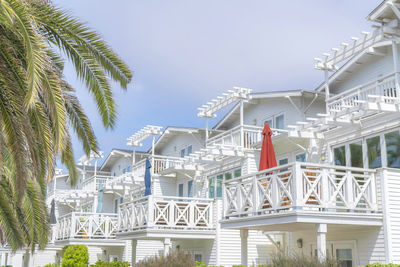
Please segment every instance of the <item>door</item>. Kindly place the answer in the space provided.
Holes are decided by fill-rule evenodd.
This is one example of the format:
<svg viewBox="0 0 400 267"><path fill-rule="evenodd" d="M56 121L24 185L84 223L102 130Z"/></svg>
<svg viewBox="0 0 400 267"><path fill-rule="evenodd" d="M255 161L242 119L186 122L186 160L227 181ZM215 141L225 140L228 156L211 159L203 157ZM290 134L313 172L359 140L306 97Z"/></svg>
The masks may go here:
<svg viewBox="0 0 400 267"><path fill-rule="evenodd" d="M182 183L183 184L179 184L178 187L178 195L179 197L183 197L184 191L184 184Z"/></svg>
<svg viewBox="0 0 400 267"><path fill-rule="evenodd" d="M355 241L329 241L331 242L327 242L327 248L326 252L328 258L333 258L339 260L341 264L340 266L343 267L353 267L357 266L356 259ZM317 256L317 250L316 245L315 243L311 245L312 251L312 256L318 257Z"/></svg>

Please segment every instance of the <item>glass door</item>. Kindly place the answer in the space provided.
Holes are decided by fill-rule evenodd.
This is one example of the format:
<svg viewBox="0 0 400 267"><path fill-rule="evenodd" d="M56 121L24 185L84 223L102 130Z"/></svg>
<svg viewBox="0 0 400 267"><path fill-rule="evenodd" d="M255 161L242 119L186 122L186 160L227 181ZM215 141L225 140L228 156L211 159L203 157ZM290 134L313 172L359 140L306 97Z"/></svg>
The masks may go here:
<svg viewBox="0 0 400 267"><path fill-rule="evenodd" d="M336 259L340 261L340 266L343 267L352 267L357 266L356 263L355 251L354 244L352 241L336 241L332 242L327 242L327 247L326 254L328 258L331 258ZM312 256L317 257L317 251L316 244L312 244L311 246L312 252Z"/></svg>

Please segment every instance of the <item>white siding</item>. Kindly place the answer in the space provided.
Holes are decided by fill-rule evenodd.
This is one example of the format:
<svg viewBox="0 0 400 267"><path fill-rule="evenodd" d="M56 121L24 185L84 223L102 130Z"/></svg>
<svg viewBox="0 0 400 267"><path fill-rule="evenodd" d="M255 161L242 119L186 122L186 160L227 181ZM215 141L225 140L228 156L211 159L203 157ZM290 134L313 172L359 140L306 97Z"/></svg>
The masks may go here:
<svg viewBox="0 0 400 267"><path fill-rule="evenodd" d="M181 133L176 133L176 135L171 137L168 142L162 145L155 146L156 151L156 155L170 156L175 157L181 157L181 149L186 148L190 145L192 145L192 153L204 147L204 139L203 134L197 133L193 133L193 135L188 133L183 132ZM187 155L187 149L184 154Z"/></svg>
<svg viewBox="0 0 400 267"><path fill-rule="evenodd" d="M333 84L330 87L330 93L337 94L347 90L374 80L383 75L384 76L394 72L393 61L392 55L391 46L389 46L383 49L387 52L385 56L369 56L367 60L363 60L359 67L352 66L352 69L350 73L346 73L346 77L340 77L341 81Z"/></svg>
<svg viewBox="0 0 400 267"><path fill-rule="evenodd" d="M136 250L136 261L138 262L143 260L148 257L163 255L164 246L162 241L160 240L138 240Z"/></svg>
<svg viewBox="0 0 400 267"><path fill-rule="evenodd" d="M125 169L126 170L128 166L132 166L132 158L130 157L122 157L116 160L116 161L111 168L110 174L112 175L110 176L118 176L123 174L123 170Z"/></svg>
<svg viewBox="0 0 400 267"><path fill-rule="evenodd" d="M400 215L399 211L400 203L400 170L390 169L386 169L382 172L386 174L383 177L384 181L386 184L383 191L385 195L384 202L386 209L384 209L385 222L387 229L386 231L388 236L387 245L389 246L388 250L390 251L391 257L391 262L399 264L400 262Z"/></svg>

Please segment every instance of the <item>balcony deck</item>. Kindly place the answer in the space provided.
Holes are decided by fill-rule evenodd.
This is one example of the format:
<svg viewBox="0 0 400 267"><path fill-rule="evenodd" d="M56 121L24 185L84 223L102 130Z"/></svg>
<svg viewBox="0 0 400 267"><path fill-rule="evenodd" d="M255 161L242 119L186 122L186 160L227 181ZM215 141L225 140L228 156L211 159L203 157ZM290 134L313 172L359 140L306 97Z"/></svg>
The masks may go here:
<svg viewBox="0 0 400 267"><path fill-rule="evenodd" d="M130 202L121 204L119 208L118 232L117 235L119 239L144 238L150 239L157 238L169 237L178 238L194 238L211 239L215 238L215 233L214 204L212 199L176 197L161 197L147 196Z"/></svg>
<svg viewBox="0 0 400 267"><path fill-rule="evenodd" d="M78 243L83 242L96 243L119 244L121 241L116 240L116 234L118 219L118 215L111 213L97 213L77 212L73 212L60 217L59 216L55 229L55 243Z"/></svg>
<svg viewBox="0 0 400 267"><path fill-rule="evenodd" d="M322 223L356 225L366 225L373 226L382 225L382 219L381 208L378 204L377 189L375 170L295 162L224 182L224 219L220 222L227 228L253 227L257 228L263 226L275 230L285 230L289 224L298 223Z"/></svg>

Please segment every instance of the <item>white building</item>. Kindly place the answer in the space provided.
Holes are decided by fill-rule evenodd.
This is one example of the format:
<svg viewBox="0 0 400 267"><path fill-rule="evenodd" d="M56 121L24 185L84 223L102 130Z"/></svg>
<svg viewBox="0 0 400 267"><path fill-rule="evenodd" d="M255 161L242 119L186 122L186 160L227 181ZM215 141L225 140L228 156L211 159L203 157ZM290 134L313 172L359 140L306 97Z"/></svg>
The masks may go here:
<svg viewBox="0 0 400 267"><path fill-rule="evenodd" d="M69 187L68 174L58 174L49 186L48 204L55 200L57 220L52 240L47 249L30 256L23 251L13 254L6 248L0 250L0 264L11 264L15 266L38 266L59 261L61 248L68 244L85 244L89 247L90 261L120 259L134 263L152 255L166 254L172 249L181 249L193 254L194 258L207 264L229 266L235 264L254 265L268 263L275 252L282 250L294 251L323 259L328 256L343 260L343 266L358 266L370 263L400 263L400 216L397 210L400 200L400 90L399 81L400 1L388 1L379 5L367 18L376 24L370 32L362 32L362 36L344 43L316 60L316 68L324 72L325 79L321 86L312 91L305 90L257 93L245 88L235 88L209 102L200 108L197 116L205 118L205 128L147 126L129 138L128 144L133 150L113 149L101 166L96 166L98 155L81 159L80 180L75 188ZM272 138L279 167L258 172L262 128L266 122L275 131ZM152 195L144 196L144 178L146 157L151 161ZM148 137L152 139L152 146L145 152L137 151ZM226 112L222 119L214 119L219 112ZM213 119L214 127L207 127Z"/></svg>

